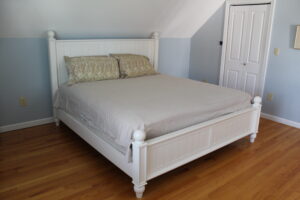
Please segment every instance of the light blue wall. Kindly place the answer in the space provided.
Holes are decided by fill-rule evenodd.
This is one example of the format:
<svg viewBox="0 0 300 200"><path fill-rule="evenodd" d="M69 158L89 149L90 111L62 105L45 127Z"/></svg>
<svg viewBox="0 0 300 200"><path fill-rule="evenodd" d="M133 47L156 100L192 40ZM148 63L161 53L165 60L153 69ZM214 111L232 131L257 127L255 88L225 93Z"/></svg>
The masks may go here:
<svg viewBox="0 0 300 200"><path fill-rule="evenodd" d="M262 110L266 113L298 122L300 122L300 50L292 49L295 36L295 25L300 24L300 0L277 0L277 4L275 12L275 16L270 53L270 58L267 71ZM189 77L198 80L206 80L209 82L217 84L219 79L220 60L221 49L217 44L221 37L222 37L224 17L224 10L222 8L217 11L197 33L191 38L190 70ZM269 93L273 93L274 96L272 101L267 101L265 96ZM275 47L280 48L280 56L274 56L273 51Z"/></svg>
<svg viewBox="0 0 300 200"><path fill-rule="evenodd" d="M296 30L296 25L300 23L300 0L277 0L277 4L276 9L272 37L270 57L267 73L263 101L263 112L267 113L291 120L300 122L300 50L293 49ZM265 96L269 93L274 93L273 101L267 101ZM273 53L274 48L280 48L280 55L276 57Z"/></svg>
<svg viewBox="0 0 300 200"><path fill-rule="evenodd" d="M182 77L188 77L189 69L190 47L191 43L191 39L189 38L162 38L161 40L160 38L159 59L159 72L164 74L168 74L173 76Z"/></svg>
<svg viewBox="0 0 300 200"><path fill-rule="evenodd" d="M0 126L49 117L52 115L51 110L51 99L47 49L47 40L44 38L0 38ZM272 102L268 102L264 95L263 102L263 112L300 122L300 50L296 50L292 48L295 35L295 25L300 23L300 0L277 0L277 4L272 39L270 59L267 74L264 94L271 93L275 94ZM220 57L221 49L217 42L222 39L224 8L220 8L192 38L164 38L160 39L159 65L159 72L181 77L189 77L198 80L206 80L212 83L218 83ZM20 107L18 104L18 97L25 96L28 101L28 107ZM272 54L275 47L280 48L280 56L277 57Z"/></svg>
<svg viewBox="0 0 300 200"><path fill-rule="evenodd" d="M214 15L210 17L206 23L197 31L191 39L190 63L189 76L191 79L210 82L208 83L218 84L219 76L220 59L221 55L222 48L218 42L222 40L224 19L224 15L225 5L216 11Z"/></svg>
<svg viewBox="0 0 300 200"><path fill-rule="evenodd" d="M52 115L49 70L48 62L47 39L45 38L0 38L0 95L0 126L49 117ZM159 66L159 71L163 73L181 77L188 77L190 39L164 38L160 40ZM28 107L20 107L18 103L18 99L21 95L27 98L28 103ZM90 37L81 37L85 39Z"/></svg>
<svg viewBox="0 0 300 200"><path fill-rule="evenodd" d="M51 106L50 84L48 68L48 56L46 39L36 38L0 38L0 96L0 126L10 124L43 118L51 116ZM27 97L28 103L28 107L20 107L18 104L18 98L21 96Z"/></svg>

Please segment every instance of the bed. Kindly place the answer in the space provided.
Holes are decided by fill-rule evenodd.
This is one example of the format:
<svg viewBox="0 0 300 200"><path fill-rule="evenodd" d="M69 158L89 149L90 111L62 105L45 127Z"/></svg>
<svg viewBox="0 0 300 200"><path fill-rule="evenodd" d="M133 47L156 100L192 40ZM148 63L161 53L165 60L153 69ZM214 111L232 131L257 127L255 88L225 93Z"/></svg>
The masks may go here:
<svg viewBox="0 0 300 200"><path fill-rule="evenodd" d="M111 53L129 53L147 56L154 67L158 69L158 53L159 41L158 34L154 33L150 39L111 39L89 40L56 40L54 31L49 31L48 35L52 93L53 97L53 111L56 124L62 121L99 152L132 178L135 192L138 199L142 197L147 181L246 136L250 135L250 141L254 142L258 129L261 106L261 97L253 98L242 92L205 83L158 74L149 76L133 78L101 81L76 84L70 87L66 83L68 78L64 61L64 56L76 56L107 55Z"/></svg>

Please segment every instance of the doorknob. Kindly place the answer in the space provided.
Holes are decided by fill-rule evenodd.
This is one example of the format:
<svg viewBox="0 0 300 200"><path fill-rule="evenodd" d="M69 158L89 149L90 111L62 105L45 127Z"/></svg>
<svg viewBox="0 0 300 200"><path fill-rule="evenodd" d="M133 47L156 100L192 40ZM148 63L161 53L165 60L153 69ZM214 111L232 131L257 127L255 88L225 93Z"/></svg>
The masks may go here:
<svg viewBox="0 0 300 200"><path fill-rule="evenodd" d="M248 65L246 64L248 63L243 63L244 66Z"/></svg>

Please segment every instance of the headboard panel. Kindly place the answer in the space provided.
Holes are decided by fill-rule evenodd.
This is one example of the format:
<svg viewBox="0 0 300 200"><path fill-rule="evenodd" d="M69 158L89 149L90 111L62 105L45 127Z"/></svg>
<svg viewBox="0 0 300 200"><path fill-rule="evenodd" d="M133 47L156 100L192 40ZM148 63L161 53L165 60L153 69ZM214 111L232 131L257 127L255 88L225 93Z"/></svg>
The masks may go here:
<svg viewBox="0 0 300 200"><path fill-rule="evenodd" d="M153 33L151 39L108 39L86 40L55 40L55 32L49 30L48 34L49 54L51 81L52 92L53 98L56 91L60 85L66 82L68 77L66 67L65 68L64 56L81 56L104 55L108 55L111 53L128 53L144 55L148 57L157 71L158 65L158 52L159 42L158 33Z"/></svg>

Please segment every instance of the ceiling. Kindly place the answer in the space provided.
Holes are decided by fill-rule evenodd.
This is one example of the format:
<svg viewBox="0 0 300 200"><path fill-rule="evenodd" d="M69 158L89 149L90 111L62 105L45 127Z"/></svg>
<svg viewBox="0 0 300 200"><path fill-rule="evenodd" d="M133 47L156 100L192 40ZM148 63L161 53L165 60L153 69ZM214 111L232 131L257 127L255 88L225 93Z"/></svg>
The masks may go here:
<svg viewBox="0 0 300 200"><path fill-rule="evenodd" d="M0 0L0 37L44 37L47 30L54 30L62 37L89 37L97 36L106 37L148 37L154 31L160 32L162 37L177 37L188 38L192 36L220 6L221 7L225 0Z"/></svg>

